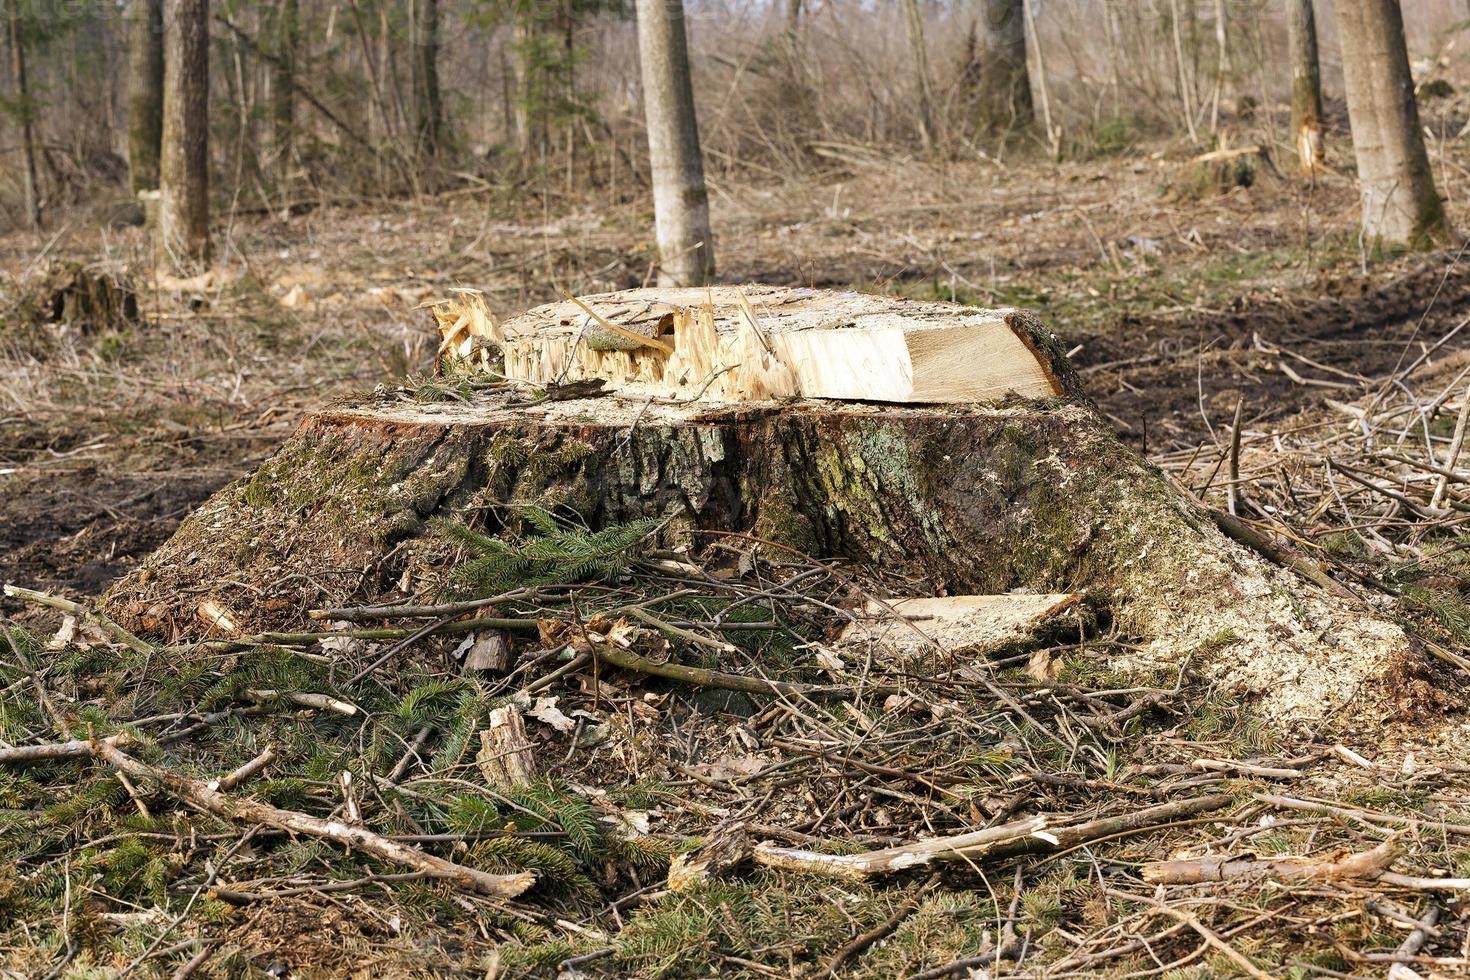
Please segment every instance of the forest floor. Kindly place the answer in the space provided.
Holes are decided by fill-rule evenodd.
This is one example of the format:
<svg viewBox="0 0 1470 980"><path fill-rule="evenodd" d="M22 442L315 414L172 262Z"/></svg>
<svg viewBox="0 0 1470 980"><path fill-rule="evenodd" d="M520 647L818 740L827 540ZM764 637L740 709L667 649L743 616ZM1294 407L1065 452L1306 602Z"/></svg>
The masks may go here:
<svg viewBox="0 0 1470 980"><path fill-rule="evenodd" d="M1425 508L1432 471L1405 471L1383 453L1444 459L1470 356L1470 270L1459 249L1394 257L1362 254L1353 182L1333 172L1312 181L1260 171L1254 186L1192 194L1181 154L1145 151L1073 163L900 160L858 149L822 176L712 186L721 279L865 290L1036 310L1066 342L1096 401L1125 438L1217 506L1231 485L1257 498L1257 519L1357 586L1380 589L1445 657L1408 672L1398 718L1346 719L1309 734L1263 730L1246 707L1185 677L1123 678L1107 668L1108 638L1084 637L1051 652L1063 673L1003 674L1043 728L1004 738L1006 705L975 689L916 692L928 706L911 715L744 713L681 714L684 695L629 680L560 690L574 732L548 722L535 733L562 780L476 813L443 805L428 783L462 761L440 746L415 800L393 802L399 837L457 834L456 858L486 867L531 862L556 884L551 898L525 912L337 857L320 843L268 850L230 826L173 813L72 761L0 777L0 855L18 865L0 877L0 967L19 975L171 972L199 957L199 976L249 970L308 976L581 971L591 975L815 975L830 965L866 976L948 975L1381 976L1396 964L1424 975L1470 975L1470 907L1429 878L1470 876L1470 754L1463 750L1470 583L1456 511ZM10 322L0 326L0 580L86 602L122 576L214 491L254 470L314 407L430 370L437 339L420 304L460 285L479 287L500 314L557 297L645 284L650 272L649 207L612 201L452 194L235 219L221 236L219 270L207 280L145 284L142 323L113 333ZM59 619L53 611L4 597L16 656L0 658L0 737L63 738L122 724L84 702L127 703L132 717L194 718L251 686L321 685L398 727L360 756L387 771L433 710L473 729L462 686L406 670L370 693L319 675L313 659L212 660L208 677L181 660L106 663L97 639L62 657L42 652ZM1140 838L1127 835L989 869L851 883L762 871L651 902L668 849L738 815L788 845L877 847L1044 810L1071 822L1189 800L1199 791L1226 795ZM1289 886L1261 874L1226 886L1139 886L1139 864L1175 854L1311 855L1315 864L1390 841L1417 885L1330 876ZM75 223L49 235L0 238L1 302L12 311L56 261L142 265L142 233ZM189 762L225 773L264 747L316 740L350 753L358 723L240 710ZM307 751L295 778L270 780L275 803L306 810L337 791L331 760ZM1433 151L1452 219L1470 228L1470 148L1451 142ZM1363 524L1329 513L1337 463L1407 499L1347 493ZM655 814L655 839L606 844L608 814ZM586 730L618 746L618 772L574 761ZM658 746L676 739L709 748L675 765ZM855 758L860 743L868 763L829 767L831 745ZM59 721L43 692L84 709ZM626 711L626 723L598 721L604 699ZM41 684L24 654L56 660ZM800 563L773 563L771 580L802 573ZM640 595L660 588L653 572L635 581ZM45 921L60 906L86 921Z"/></svg>

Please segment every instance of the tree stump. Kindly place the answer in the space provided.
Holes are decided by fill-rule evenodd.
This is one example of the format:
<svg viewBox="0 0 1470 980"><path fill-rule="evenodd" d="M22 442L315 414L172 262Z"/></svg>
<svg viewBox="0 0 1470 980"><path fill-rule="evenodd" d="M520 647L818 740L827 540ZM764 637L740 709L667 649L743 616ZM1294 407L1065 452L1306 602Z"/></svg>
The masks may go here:
<svg viewBox="0 0 1470 980"><path fill-rule="evenodd" d="M105 600L106 613L142 631L198 635L197 604L208 598L230 608L246 629L302 628L307 608L378 601L388 594L433 598L452 547L428 525L433 517L473 515L494 530L513 504L573 510L594 529L646 517L668 518L664 535L688 537L697 550L727 532L755 535L903 583L892 594L1074 593L1140 643L1132 666L1191 663L1240 691L1260 694L1264 711L1277 720L1310 722L1348 702L1366 680L1383 679L1411 649L1399 627L1298 578L1220 534L1209 514L1117 439L1107 421L1084 399L1057 341L1030 317L1002 310L990 315L1024 337L1037 362L1023 374L1051 377L1053 394L1030 399L996 389L989 403L903 404L800 398L734 401L659 397L657 381L616 381L604 397L534 396L525 386L467 389L453 400L429 402L395 391L316 412L258 472L216 494ZM847 322L850 302L893 318L974 320L971 308L803 290L799 302L825 306L833 323ZM714 292L714 319L745 317L728 289ZM614 294L588 299L595 311L648 298ZM533 313L556 323L565 303Z"/></svg>

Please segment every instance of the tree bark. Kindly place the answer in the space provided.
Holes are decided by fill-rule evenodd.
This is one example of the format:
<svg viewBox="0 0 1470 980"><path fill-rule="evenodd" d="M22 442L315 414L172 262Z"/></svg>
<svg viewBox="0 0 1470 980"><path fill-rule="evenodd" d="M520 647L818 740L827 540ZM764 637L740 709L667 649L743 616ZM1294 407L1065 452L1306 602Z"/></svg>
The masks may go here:
<svg viewBox="0 0 1470 980"><path fill-rule="evenodd" d="M917 117L921 141L926 149L932 146L934 140L932 98L922 17L917 5L917 0L903 0L903 9L911 58L911 66L914 74Z"/></svg>
<svg viewBox="0 0 1470 980"><path fill-rule="evenodd" d="M542 97L540 39L541 32L538 14L533 6L524 5L517 11L513 27L513 65L515 89L513 103L515 145L523 166L528 165L541 140L540 126Z"/></svg>
<svg viewBox="0 0 1470 980"><path fill-rule="evenodd" d="M438 61L440 42L439 7L438 0L413 0L415 39L413 55L414 103L415 121L418 149L431 159L438 154L442 127L442 103L438 72Z"/></svg>
<svg viewBox="0 0 1470 980"><path fill-rule="evenodd" d="M1027 63L1024 0L982 0L979 27L979 74L975 91L978 121L995 133L1029 126L1035 117Z"/></svg>
<svg viewBox="0 0 1470 980"><path fill-rule="evenodd" d="M289 168L295 129L295 74L299 28L298 0L281 0L276 12L276 57L271 63L271 106L272 150L275 158L276 178L278 182L284 178Z"/></svg>
<svg viewBox="0 0 1470 980"><path fill-rule="evenodd" d="M129 182L132 193L157 188L163 123L164 58L162 0L133 0L130 10L129 83L128 107L129 153Z"/></svg>
<svg viewBox="0 0 1470 980"><path fill-rule="evenodd" d="M1292 89L1291 94L1291 131L1301 167L1306 172L1314 174L1323 162L1321 123L1323 110L1317 36L1313 0L1287 0L1287 20Z"/></svg>
<svg viewBox="0 0 1470 980"><path fill-rule="evenodd" d="M1429 247L1450 237L1442 201L1436 190L1422 135L1406 47L1399 0L1340 0L1336 5L1346 93L1362 201L1362 231L1369 243Z"/></svg>
<svg viewBox="0 0 1470 980"><path fill-rule="evenodd" d="M692 87L682 0L637 0L638 41L654 196L660 286L700 285L711 279L715 268L709 208Z"/></svg>
<svg viewBox="0 0 1470 980"><path fill-rule="evenodd" d="M26 220L32 229L41 227L41 217L34 131L35 106L31 97L25 57L25 40L19 3L11 3L9 7L8 30L14 91L20 110L21 148L24 168L23 185Z"/></svg>
<svg viewBox="0 0 1470 980"><path fill-rule="evenodd" d="M208 0L164 0L165 53L164 117L160 177L159 235L163 257L181 271L209 262L210 252L208 192L208 107L209 69Z"/></svg>

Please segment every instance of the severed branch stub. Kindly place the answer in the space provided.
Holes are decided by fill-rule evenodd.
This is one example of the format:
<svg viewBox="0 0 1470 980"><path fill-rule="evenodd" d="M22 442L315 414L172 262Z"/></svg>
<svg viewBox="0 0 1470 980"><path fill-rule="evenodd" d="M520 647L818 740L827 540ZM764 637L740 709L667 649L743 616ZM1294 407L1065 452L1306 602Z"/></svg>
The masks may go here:
<svg viewBox="0 0 1470 980"><path fill-rule="evenodd" d="M92 753L125 775L160 786L172 794L222 819L253 824L262 824L285 831L329 840L393 864L401 865L464 889L497 898L507 899L519 896L536 882L536 873L529 871L512 874L493 874L481 871L388 839L359 826L278 808L255 800L236 799L200 781L143 763L104 740L92 742Z"/></svg>
<svg viewBox="0 0 1470 980"><path fill-rule="evenodd" d="M502 790L530 784L536 777L534 746L527 735L520 710L513 703L491 710L488 721L488 727L480 730L481 748L476 758L477 767L489 785Z"/></svg>

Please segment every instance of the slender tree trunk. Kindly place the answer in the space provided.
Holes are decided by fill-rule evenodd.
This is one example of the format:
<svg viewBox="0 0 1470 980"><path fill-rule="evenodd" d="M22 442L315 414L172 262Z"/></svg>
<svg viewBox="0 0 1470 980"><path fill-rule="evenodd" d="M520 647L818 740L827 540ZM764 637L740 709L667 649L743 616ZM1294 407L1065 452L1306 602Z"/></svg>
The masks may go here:
<svg viewBox="0 0 1470 980"><path fill-rule="evenodd" d="M714 274L714 257L707 190L705 183L688 56L683 0L636 0L638 39L654 198L661 285L700 285Z"/></svg>
<svg viewBox="0 0 1470 980"><path fill-rule="evenodd" d="M1195 125L1192 91L1193 86L1188 76L1181 25L1181 12L1178 0L1170 0L1170 17L1174 52L1177 70L1178 86L1182 109L1191 142L1198 143L1198 136Z"/></svg>
<svg viewBox="0 0 1470 980"><path fill-rule="evenodd" d="M1291 131L1301 168L1305 173L1314 174L1323 162L1321 119L1323 110L1316 27L1313 0L1287 0L1287 19L1292 88L1291 95Z"/></svg>
<svg viewBox="0 0 1470 980"><path fill-rule="evenodd" d="M133 0L130 6L129 89L128 97L129 165L130 190L134 193L157 188L162 131L164 65L162 0Z"/></svg>
<svg viewBox="0 0 1470 980"><path fill-rule="evenodd" d="M442 105L438 74L439 34L439 0L413 0L415 40L413 55L414 105L417 142L420 150L430 157L436 156L439 148L442 125Z"/></svg>
<svg viewBox="0 0 1470 980"><path fill-rule="evenodd" d="M1408 60L1399 0L1337 0L1336 7L1346 93L1363 207L1363 231L1368 241L1426 247L1450 237L1441 199L1437 192L1423 139Z"/></svg>
<svg viewBox="0 0 1470 980"><path fill-rule="evenodd" d="M981 0L979 29L979 76L976 92L979 122L994 132L1029 126L1035 117L1027 62L1025 0Z"/></svg>
<svg viewBox="0 0 1470 980"><path fill-rule="evenodd" d="M539 38L537 15L532 7L518 11L513 26L514 70L515 96L513 101L515 140L516 148L523 165L529 163L535 145L538 141L536 120L540 116L538 74L540 69Z"/></svg>
<svg viewBox="0 0 1470 980"><path fill-rule="evenodd" d="M282 181L289 169L295 126L295 76L299 30L298 0L279 0L280 4L275 13L276 59L271 66L271 135L277 182Z"/></svg>
<svg viewBox="0 0 1470 980"><path fill-rule="evenodd" d="M794 35L799 32L803 4L803 0L787 0L786 13L787 31Z"/></svg>
<svg viewBox="0 0 1470 980"><path fill-rule="evenodd" d="M164 113L160 183L159 233L164 257L180 270L208 262L210 255L208 192L209 61L208 0L164 0L165 60Z"/></svg>
<svg viewBox="0 0 1470 980"><path fill-rule="evenodd" d="M31 98L25 58L25 41L21 23L20 4L14 2L9 5L8 30L14 93L20 109L21 145L24 171L23 178L25 215L30 227L34 229L41 227L41 217L34 131L35 106Z"/></svg>
<svg viewBox="0 0 1470 980"><path fill-rule="evenodd" d="M1226 78L1230 72L1230 64L1225 0L1214 0L1215 22L1214 27L1217 51L1217 60L1214 84L1211 99L1211 132L1217 134L1219 129L1220 104Z"/></svg>
<svg viewBox="0 0 1470 980"><path fill-rule="evenodd" d="M931 147L934 138L932 100L922 18L916 0L903 0L903 10L911 53L911 61L915 79L917 106L917 116L921 139L925 148Z"/></svg>

